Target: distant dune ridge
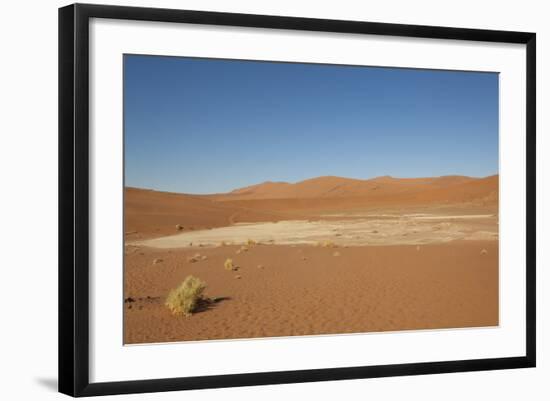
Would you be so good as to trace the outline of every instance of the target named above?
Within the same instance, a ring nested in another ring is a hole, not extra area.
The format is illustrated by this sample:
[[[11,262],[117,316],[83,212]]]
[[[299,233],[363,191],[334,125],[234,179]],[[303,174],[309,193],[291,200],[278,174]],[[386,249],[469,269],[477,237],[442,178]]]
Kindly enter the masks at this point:
[[[173,233],[176,225],[182,225],[184,231],[225,226],[241,222],[259,222],[318,218],[321,214],[389,207],[400,208],[440,205],[460,205],[464,207],[481,207],[495,213],[498,208],[498,193],[499,175],[482,178],[475,178],[455,175],[429,178],[397,178],[386,176],[364,180],[330,176],[317,177],[296,183],[268,182],[237,189],[225,194],[205,195],[180,194],[133,188],[125,188],[125,233],[139,232],[144,237],[159,236]]]
[[[438,198],[442,195],[452,198],[462,199],[457,195],[461,192],[468,197],[489,195],[493,192],[498,192],[498,175],[481,178],[476,178],[454,175],[448,176],[421,178],[396,178],[389,176],[385,176],[364,180],[332,176],[324,176],[305,180],[294,184],[283,182],[266,182],[234,190],[217,198],[222,199],[277,199],[350,197],[384,195],[411,194],[427,192],[428,196]]]

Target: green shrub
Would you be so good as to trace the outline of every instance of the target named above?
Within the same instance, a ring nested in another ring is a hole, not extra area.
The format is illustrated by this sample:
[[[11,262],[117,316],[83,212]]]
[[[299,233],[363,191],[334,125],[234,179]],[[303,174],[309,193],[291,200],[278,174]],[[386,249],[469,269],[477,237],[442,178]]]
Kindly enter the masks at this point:
[[[206,287],[206,283],[196,277],[190,275],[186,277],[184,281],[177,288],[170,291],[166,300],[165,305],[170,309],[173,314],[183,314],[187,316],[191,315],[194,311],[198,303],[202,298],[202,293]]]

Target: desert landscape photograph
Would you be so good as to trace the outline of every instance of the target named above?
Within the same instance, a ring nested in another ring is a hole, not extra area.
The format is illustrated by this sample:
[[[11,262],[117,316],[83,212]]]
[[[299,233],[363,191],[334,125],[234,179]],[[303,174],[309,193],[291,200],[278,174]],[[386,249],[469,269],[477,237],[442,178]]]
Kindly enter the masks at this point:
[[[124,233],[124,300],[124,344],[246,339],[499,326],[499,77],[497,73],[136,55],[124,55]]]

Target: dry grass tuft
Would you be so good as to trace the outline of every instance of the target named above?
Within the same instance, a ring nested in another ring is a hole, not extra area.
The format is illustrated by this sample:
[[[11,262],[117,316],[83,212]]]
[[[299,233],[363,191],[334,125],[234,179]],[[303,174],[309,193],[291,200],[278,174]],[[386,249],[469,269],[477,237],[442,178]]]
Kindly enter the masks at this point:
[[[192,314],[197,306],[198,302],[203,298],[202,294],[206,287],[206,283],[196,277],[190,275],[186,277],[184,281],[175,289],[171,290],[166,300],[165,304],[173,314],[181,314],[188,316]]]
[[[225,270],[232,271],[233,271],[237,270],[237,266],[234,264],[232,259],[230,258],[229,258],[224,262],[224,266]]]

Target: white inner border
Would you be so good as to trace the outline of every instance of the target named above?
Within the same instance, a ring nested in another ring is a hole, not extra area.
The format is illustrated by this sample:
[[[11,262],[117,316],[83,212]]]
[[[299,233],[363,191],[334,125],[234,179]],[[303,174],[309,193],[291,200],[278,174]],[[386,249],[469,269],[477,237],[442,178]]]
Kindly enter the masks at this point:
[[[90,382],[97,382],[320,368],[501,357],[525,355],[525,191],[526,187],[525,130],[525,45],[520,45],[309,32],[95,19],[90,23]],[[154,345],[126,346],[122,345],[123,315],[122,235],[123,161],[122,109],[123,105],[122,64],[124,53],[287,61],[484,71],[500,71],[500,326],[495,328],[436,330],[388,333],[172,343]]]

